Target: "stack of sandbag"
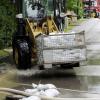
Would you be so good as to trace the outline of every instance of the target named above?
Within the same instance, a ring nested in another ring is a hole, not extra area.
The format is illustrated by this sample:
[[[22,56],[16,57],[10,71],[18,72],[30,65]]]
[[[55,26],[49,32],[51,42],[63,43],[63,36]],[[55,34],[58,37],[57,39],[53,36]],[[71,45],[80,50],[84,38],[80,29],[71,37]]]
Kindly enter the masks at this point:
[[[53,33],[49,35],[41,35],[36,38],[37,52],[38,60],[39,64],[57,63],[69,62],[78,61],[86,60],[86,49],[85,44],[84,33],[82,32],[78,33],[57,33],[59,34]]]
[[[30,94],[34,96],[32,96],[25,98],[19,100],[41,100],[41,96],[50,97],[55,97],[59,95],[60,93],[57,89],[55,85],[51,84],[41,84],[37,85],[33,83],[33,85],[32,83],[33,89],[26,89],[25,92]]]
[[[65,34],[60,34],[56,35],[50,35],[48,36],[44,35],[40,35],[40,36],[36,38],[36,41],[38,48],[65,48],[78,45],[75,41],[75,34],[69,34],[71,35],[67,34],[69,35]]]
[[[46,63],[59,62],[73,61],[78,61],[87,59],[86,58],[86,53],[85,55],[86,51],[85,49],[71,49],[73,50],[69,49],[59,49],[57,50],[44,50],[43,53],[44,62]]]
[[[25,98],[19,100],[41,100],[41,98],[37,96],[32,96]]]
[[[36,41],[37,45],[37,53],[39,64],[46,63],[56,63],[60,62],[60,63],[64,62],[75,61],[79,61],[86,60],[86,48],[81,48],[76,46],[78,45],[82,46],[84,44],[83,42],[79,42],[79,44],[77,44],[77,40],[75,43],[75,35],[67,35],[63,34],[65,35],[48,36],[40,36],[36,39],[37,43]]]
[[[42,47],[43,45],[43,48],[64,48],[75,47],[85,45],[84,42],[85,41],[84,38],[84,34],[82,33],[75,33],[77,34],[73,33],[74,34],[70,33],[57,33],[59,34],[53,33],[55,34],[51,33],[54,35],[41,35],[36,38],[37,42],[37,43],[41,43],[37,46]]]
[[[71,48],[71,46],[75,46],[76,45],[75,42],[75,34],[73,35],[57,35],[45,37],[44,38],[43,42],[44,40],[44,47],[47,48],[66,48],[70,46]]]

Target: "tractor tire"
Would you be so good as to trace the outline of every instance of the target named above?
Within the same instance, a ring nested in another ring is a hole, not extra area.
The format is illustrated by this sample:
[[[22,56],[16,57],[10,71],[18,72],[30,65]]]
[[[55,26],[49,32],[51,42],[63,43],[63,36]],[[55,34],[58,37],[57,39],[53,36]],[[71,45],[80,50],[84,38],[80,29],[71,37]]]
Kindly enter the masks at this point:
[[[25,70],[30,69],[32,65],[31,64],[31,51],[29,46],[27,42],[28,41],[22,41],[18,42],[16,46],[13,47],[13,58],[15,62],[17,69],[21,70]]]

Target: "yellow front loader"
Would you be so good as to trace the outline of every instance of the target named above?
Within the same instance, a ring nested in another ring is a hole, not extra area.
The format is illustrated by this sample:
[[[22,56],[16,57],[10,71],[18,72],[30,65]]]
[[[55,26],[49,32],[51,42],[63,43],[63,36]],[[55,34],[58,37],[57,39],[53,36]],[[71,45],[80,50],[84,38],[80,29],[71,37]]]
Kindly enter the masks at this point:
[[[28,69],[32,67],[32,65],[39,65],[40,69],[43,68],[43,64],[38,64],[39,56],[38,58],[37,51],[37,47],[36,38],[38,38],[40,36],[48,36],[52,33],[54,33],[56,35],[62,31],[63,31],[64,23],[64,17],[61,17],[60,14],[65,11],[65,1],[67,0],[18,0],[16,1],[17,9],[18,14],[16,15],[17,23],[17,31],[14,33],[12,42],[13,52],[13,58],[18,69],[23,70],[24,70]],[[69,63],[68,61],[64,61],[65,63]],[[40,48],[42,52],[43,49]],[[76,63],[79,65],[79,63],[75,62]],[[43,50],[42,54],[44,52]],[[62,64],[61,61],[60,64]],[[51,57],[50,59],[52,59]],[[49,62],[48,64],[50,64]],[[41,42],[42,44],[42,41]],[[44,64],[44,61],[43,62]]]

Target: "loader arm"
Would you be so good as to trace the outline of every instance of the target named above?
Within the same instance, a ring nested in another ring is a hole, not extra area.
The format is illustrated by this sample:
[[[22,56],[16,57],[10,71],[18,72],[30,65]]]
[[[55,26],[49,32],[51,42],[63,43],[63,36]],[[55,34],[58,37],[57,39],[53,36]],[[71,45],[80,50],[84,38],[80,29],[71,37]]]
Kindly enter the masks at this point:
[[[26,22],[26,30],[29,36],[35,39],[35,37],[39,36],[40,34],[44,34],[49,35],[49,33],[54,32],[57,34],[59,30],[58,29],[53,19],[54,18],[48,17],[41,20],[42,21],[37,22],[31,19],[28,19],[27,17]]]

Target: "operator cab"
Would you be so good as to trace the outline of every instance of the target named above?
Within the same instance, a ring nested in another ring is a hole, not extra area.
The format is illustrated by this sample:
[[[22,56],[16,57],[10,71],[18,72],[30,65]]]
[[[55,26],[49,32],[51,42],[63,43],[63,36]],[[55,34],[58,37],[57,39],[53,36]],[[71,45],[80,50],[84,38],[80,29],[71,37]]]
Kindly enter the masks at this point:
[[[33,19],[34,21],[38,21],[38,22],[47,17],[51,17],[53,18],[55,23],[60,31],[61,30],[63,29],[62,26],[64,27],[64,19],[61,15],[61,13],[67,12],[65,10],[65,3],[66,5],[65,1],[67,0],[16,0],[18,14],[21,13],[22,13],[23,17],[24,18]]]
[[[48,4],[49,0],[44,1],[44,0],[39,1],[41,0],[24,0],[23,3],[23,11],[22,12],[24,17],[27,18],[40,19],[41,19],[45,18],[48,14],[46,13],[50,12],[48,9]],[[50,5],[51,6],[53,7],[54,6]],[[52,12],[53,12],[53,11],[52,10]]]
[[[39,19],[45,17],[45,13],[44,8],[40,2],[39,1],[29,4],[29,1],[27,1],[26,4],[26,13],[29,19],[30,18]]]

